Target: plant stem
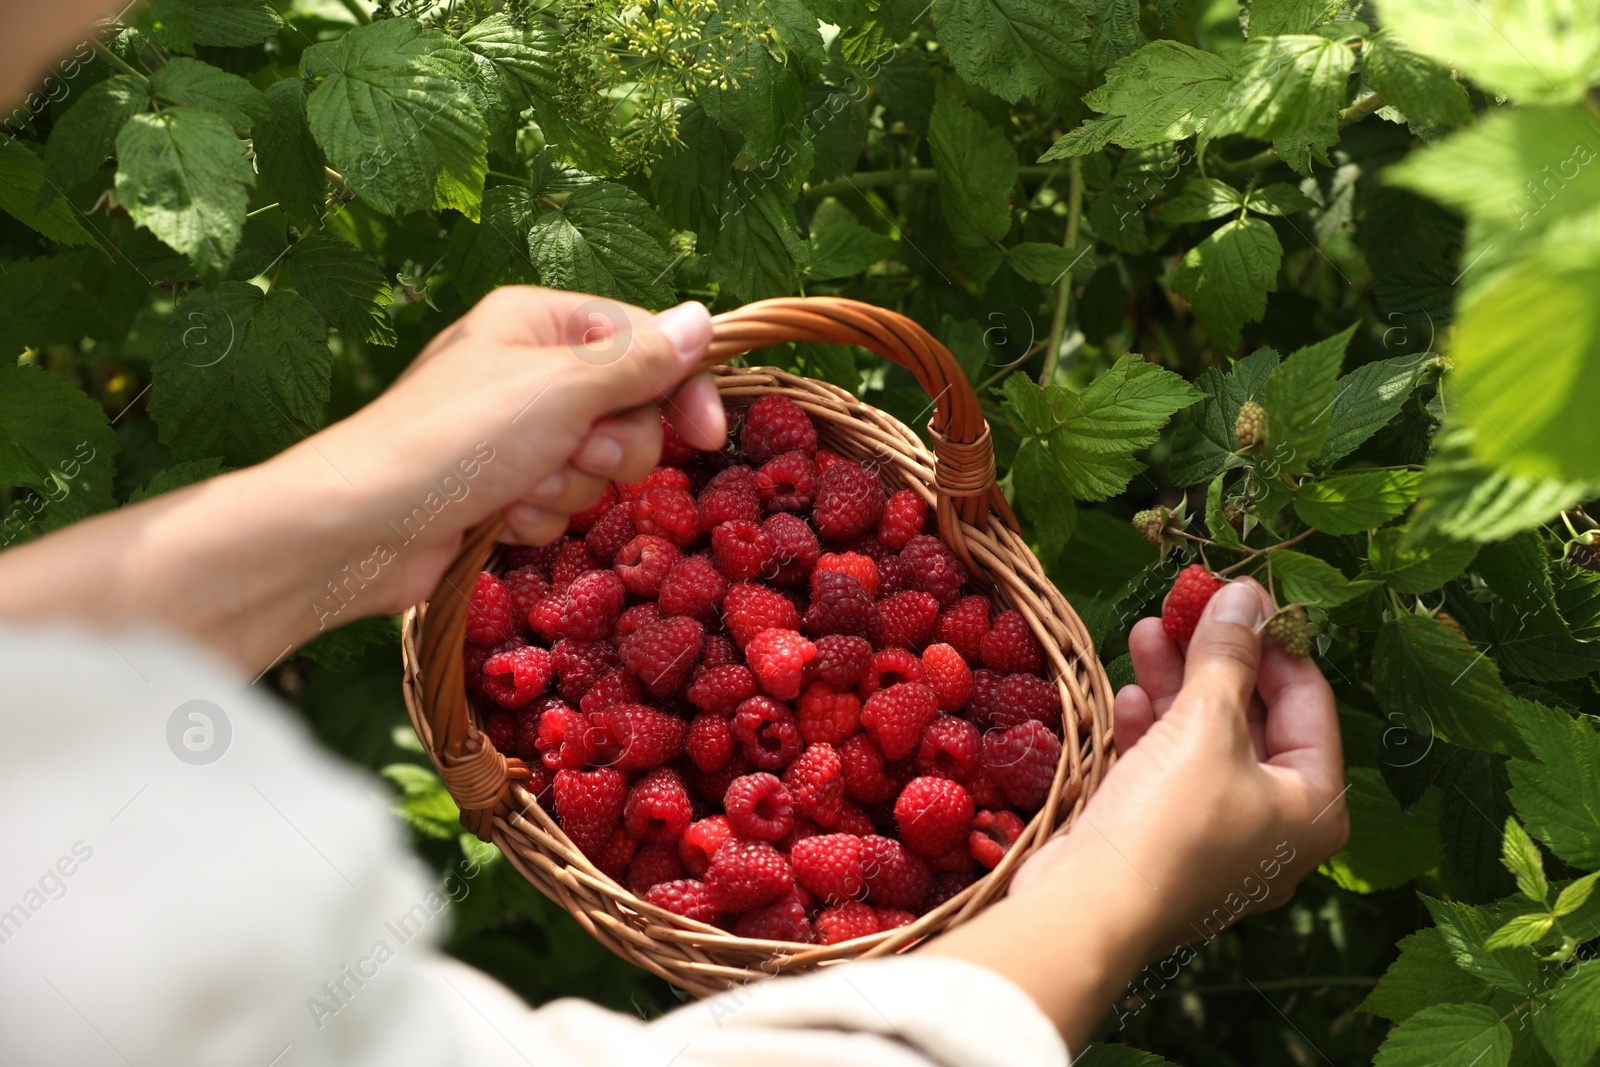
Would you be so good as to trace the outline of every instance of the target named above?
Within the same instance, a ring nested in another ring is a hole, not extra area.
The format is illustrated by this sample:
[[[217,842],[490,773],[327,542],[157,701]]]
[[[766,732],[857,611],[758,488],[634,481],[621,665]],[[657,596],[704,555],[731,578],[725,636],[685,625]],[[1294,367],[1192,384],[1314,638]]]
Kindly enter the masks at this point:
[[[1287,540],[1263,548],[1246,550],[1248,554],[1243,559],[1216,573],[1219,578],[1252,563],[1263,555],[1292,547],[1316,532],[1315,528],[1310,528]]]
[[[339,0],[342,4],[352,15],[357,20],[358,24],[366,25],[371,23],[371,19],[367,12],[361,7],[357,0]]]
[[[1069,266],[1058,281],[1056,299],[1049,339],[1045,354],[1045,363],[1039,378],[1041,387],[1052,383],[1058,369],[1060,351],[1068,315],[1072,283],[1071,267]],[[1068,217],[1063,242],[1064,248],[1071,249],[1076,247],[1083,200],[1083,184],[1080,157],[1073,157],[1070,162],[1068,202]]]
[[[1239,176],[1264,170],[1280,160],[1280,156],[1275,148],[1270,147],[1236,162],[1219,161],[1212,165],[1217,174],[1225,176]],[[1360,121],[1385,105],[1387,101],[1379,93],[1372,93],[1340,113],[1338,124],[1340,131]]]
[[[91,37],[91,47],[114,68],[122,73],[130,75],[138,79],[142,82],[148,83],[148,77],[108,49],[96,39]]]
[[[809,199],[820,199],[854,191],[903,185],[934,184],[938,181],[936,169],[931,168],[910,168],[904,169],[862,172],[810,186],[805,190]],[[1027,181],[1043,181],[1058,171],[1058,166],[1022,166],[1018,168],[1018,178]]]

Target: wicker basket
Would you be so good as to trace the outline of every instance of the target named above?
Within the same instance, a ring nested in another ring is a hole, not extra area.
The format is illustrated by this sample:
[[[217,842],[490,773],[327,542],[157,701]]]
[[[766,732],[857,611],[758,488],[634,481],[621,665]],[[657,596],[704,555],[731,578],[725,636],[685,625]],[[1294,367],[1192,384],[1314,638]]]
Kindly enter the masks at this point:
[[[502,523],[493,518],[472,531],[429,601],[404,616],[404,693],[414,727],[474,834],[493,843],[530,882],[571,912],[584,927],[612,951],[696,995],[709,995],[755,978],[803,971],[840,960],[896,953],[971,917],[1002,893],[1017,865],[1046,840],[1071,824],[1113,760],[1110,686],[1083,623],[1046,575],[1018,532],[1014,517],[998,488],[988,426],[962,369],[944,346],[902,314],[838,298],[791,298],[758,302],[714,318],[709,364],[723,398],[738,405],[774,392],[790,398],[811,414],[824,447],[879,469],[887,489],[912,488],[936,506],[939,533],[999,603],[1019,610],[1041,642],[1060,690],[1064,711],[1062,752],[1051,795],[1001,865],[956,896],[902,928],[829,946],[745,939],[647,904],[595,867],[521,785],[528,773],[519,760],[498,754],[470,716],[462,658],[467,604],[478,571],[491,562]],[[716,365],[751,349],[793,340],[860,345],[910,369],[933,400],[932,455],[907,426],[835,386],[770,368],[736,369]]]

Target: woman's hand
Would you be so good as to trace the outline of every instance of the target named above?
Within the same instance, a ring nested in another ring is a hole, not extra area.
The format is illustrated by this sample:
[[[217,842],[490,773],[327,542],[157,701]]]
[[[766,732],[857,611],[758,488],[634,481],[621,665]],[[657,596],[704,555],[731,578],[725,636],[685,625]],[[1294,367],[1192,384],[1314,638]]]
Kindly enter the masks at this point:
[[[253,674],[319,633],[364,616],[398,612],[428,596],[459,548],[462,532],[495,513],[504,514],[510,539],[542,544],[560,535],[570,514],[594,504],[608,481],[638,480],[658,461],[662,434],[658,404],[691,445],[718,448],[726,435],[722,407],[709,377],[693,374],[710,341],[709,315],[693,302],[656,315],[615,301],[518,285],[497,290],[434,340],[393,386],[364,410],[308,438],[264,463],[92,519],[0,555],[0,617],[86,621],[105,632],[150,623],[184,632],[229,656]]]
[[[1080,1048],[1107,1007],[1144,963],[1220,931],[1243,914],[1287,903],[1296,884],[1343,845],[1348,832],[1340,738],[1332,692],[1315,664],[1262,641],[1254,628],[1273,607],[1264,590],[1248,578],[1225,585],[1210,601],[1186,650],[1166,637],[1158,620],[1144,619],[1131,631],[1130,648],[1138,681],[1116,695],[1115,726],[1119,757],[1069,833],[1045,846],[1018,871],[1007,900],[932,943],[928,950],[977,960],[1020,983],[1057,1020],[1074,1048]]]

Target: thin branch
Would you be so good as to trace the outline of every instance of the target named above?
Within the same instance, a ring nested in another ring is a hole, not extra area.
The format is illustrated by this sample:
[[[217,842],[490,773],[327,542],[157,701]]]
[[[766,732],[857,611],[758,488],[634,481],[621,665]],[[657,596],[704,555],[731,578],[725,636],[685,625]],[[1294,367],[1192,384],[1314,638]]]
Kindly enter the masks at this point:
[[[147,84],[149,79],[146,75],[125,61],[107,48],[96,39],[91,37],[90,43],[92,48],[115,69],[122,73],[130,75]]]
[[[1219,161],[1213,164],[1212,168],[1217,174],[1225,176],[1239,176],[1264,170],[1280,160],[1280,156],[1275,148],[1269,147],[1253,155],[1235,162]],[[1373,93],[1342,111],[1339,116],[1338,128],[1342,130],[1365,118],[1385,105],[1387,101],[1379,93]]]
[[[1072,283],[1070,264],[1058,281],[1056,299],[1044,365],[1039,378],[1041,386],[1052,384],[1059,365],[1060,351],[1068,315]],[[1070,159],[1068,205],[1068,217],[1063,242],[1065,249],[1076,248],[1083,201],[1083,183],[1080,156]]]
[[[935,168],[910,168],[904,169],[860,172],[841,178],[809,186],[806,191],[808,198],[819,199],[865,189],[890,187],[904,185],[935,184],[938,178]],[[1018,168],[1018,179],[1026,181],[1043,181],[1058,171],[1060,166],[1042,166],[1022,166]]]
[[[340,0],[343,6],[349,11],[359,24],[364,25],[370,24],[372,20],[370,16],[360,5],[356,0]]]

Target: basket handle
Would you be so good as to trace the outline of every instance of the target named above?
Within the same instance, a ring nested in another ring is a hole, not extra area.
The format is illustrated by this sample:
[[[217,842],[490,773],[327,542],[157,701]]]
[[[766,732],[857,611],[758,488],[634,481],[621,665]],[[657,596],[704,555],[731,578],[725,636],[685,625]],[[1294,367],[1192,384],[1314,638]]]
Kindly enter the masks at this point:
[[[961,367],[948,349],[907,316],[870,304],[836,297],[800,297],[763,300],[713,317],[711,346],[702,368],[714,366],[752,349],[792,341],[852,344],[866,348],[908,369],[932,399],[934,412],[927,427],[935,456],[936,513],[939,532],[975,577],[988,578],[967,547],[963,524],[981,527],[992,512],[1014,530],[1018,524],[997,484],[991,435],[977,396]],[[471,721],[466,699],[463,654],[467,608],[478,576],[505,525],[497,514],[467,532],[460,551],[429,600],[421,619],[418,666],[429,716],[431,755],[444,783],[461,808],[463,824],[487,842],[495,813],[509,800],[509,782],[528,778],[521,761],[501,755]]]

